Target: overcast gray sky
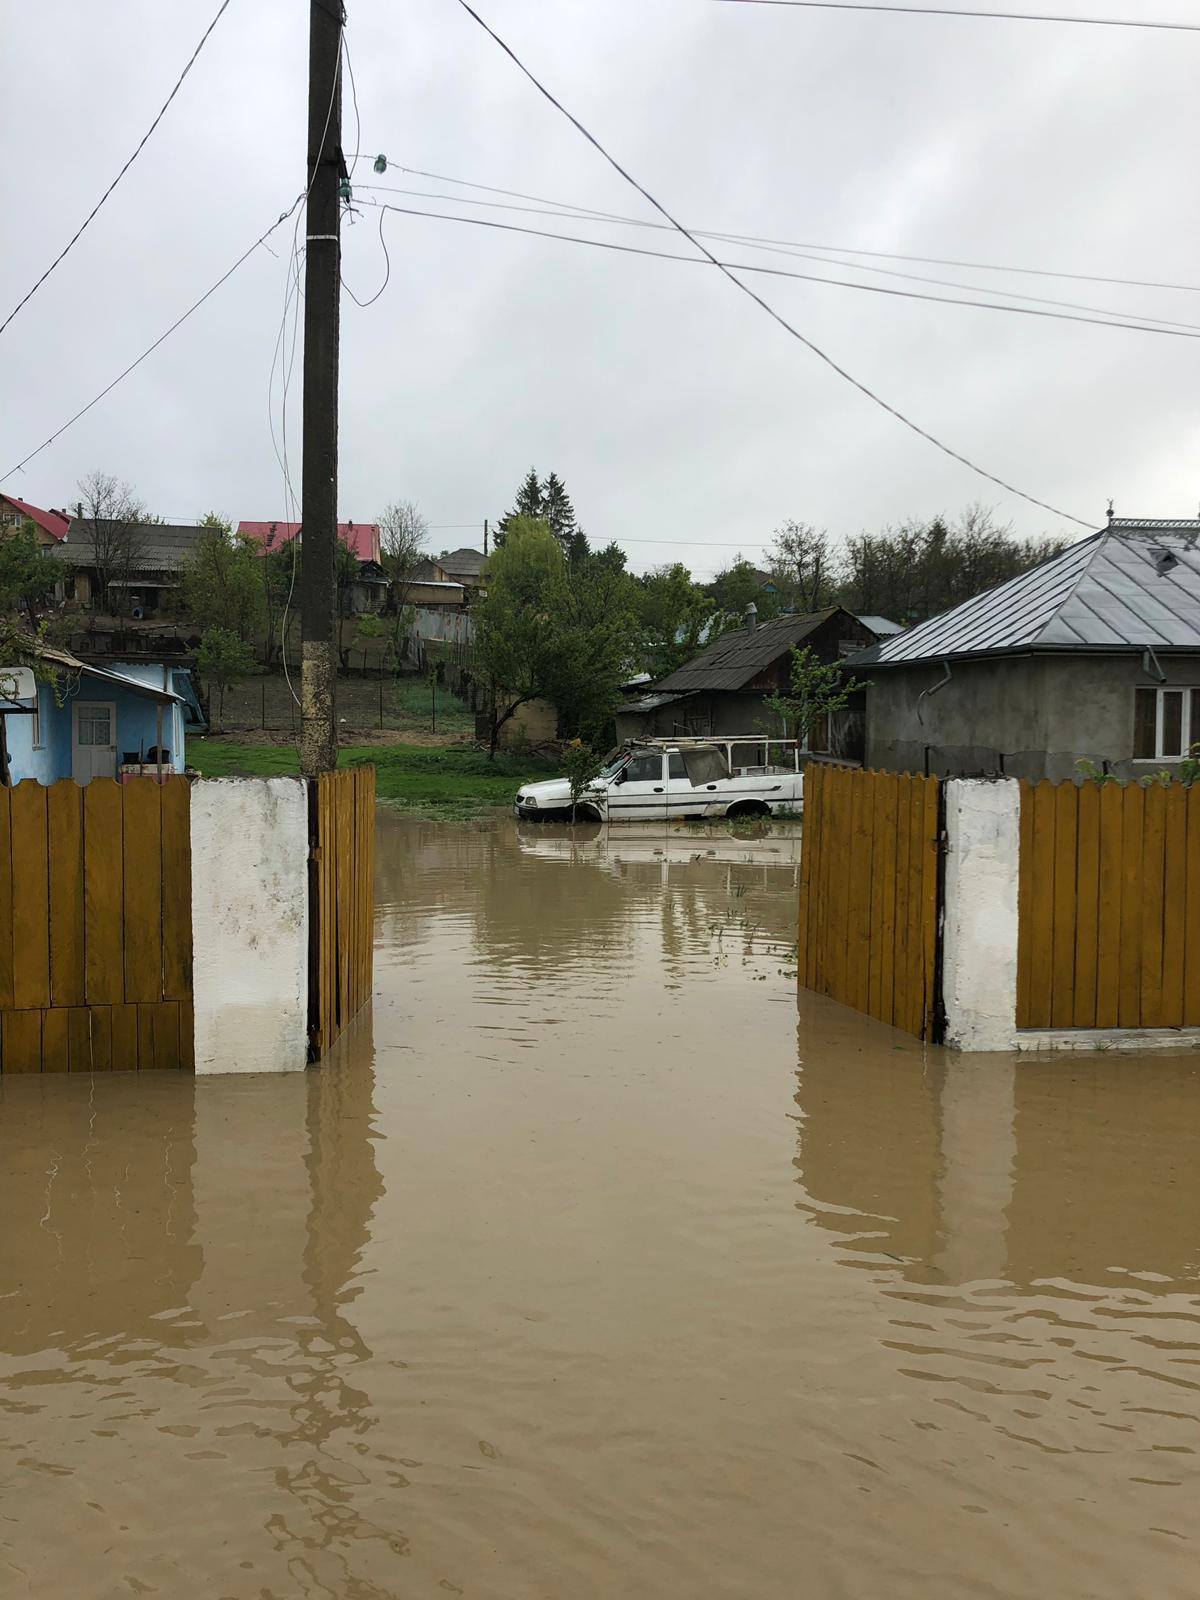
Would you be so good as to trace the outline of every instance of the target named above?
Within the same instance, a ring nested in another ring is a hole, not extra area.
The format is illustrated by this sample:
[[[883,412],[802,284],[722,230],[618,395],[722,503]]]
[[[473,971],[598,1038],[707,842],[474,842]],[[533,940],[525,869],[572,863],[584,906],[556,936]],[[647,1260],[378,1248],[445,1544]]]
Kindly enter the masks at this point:
[[[819,244],[1200,284],[1198,35],[711,4],[704,0],[479,0],[479,10],[558,95],[685,224]],[[368,521],[392,498],[414,498],[434,526],[435,547],[474,543],[481,519],[503,514],[528,466],[560,472],[592,541],[626,544],[634,569],[677,558],[707,576],[739,550],[757,558],[777,523],[794,516],[844,534],[983,500],[1024,534],[1081,531],[984,483],[885,415],[782,331],[713,270],[390,214],[391,283],[369,310],[343,299],[340,515]],[[0,339],[0,472],[32,449],[152,341],[303,188],[308,6],[303,0],[233,0],[155,136],[74,251]],[[1053,505],[1100,525],[1109,495],[1122,515],[1195,515],[1199,499],[1197,342],[755,277],[753,286],[853,373],[952,447]],[[214,507],[234,519],[284,517],[285,495],[268,428],[268,378],[288,272],[289,224],[128,380],[3,487],[42,506],[69,501],[80,475],[97,466],[128,480],[156,513],[183,520]],[[36,7],[3,0],[0,64],[9,157],[0,174],[6,245],[0,256],[0,314],[6,314],[73,231],[144,131],[214,11],[217,0],[41,0]],[[453,0],[353,0],[347,21],[366,151],[385,151],[394,169],[381,179],[360,162],[356,181],[444,190],[394,171],[398,164],[635,216],[654,215],[537,93]],[[1200,295],[892,264],[904,270],[1200,324]],[[344,278],[365,299],[384,277],[375,210],[345,229]],[[1198,20],[1185,0],[1057,0],[1051,9]],[[906,286],[729,245],[725,256]],[[687,252],[678,236],[596,227],[594,235]],[[347,98],[343,145],[354,149],[354,114]],[[298,376],[288,426],[299,445]],[[481,210],[479,215],[555,227],[538,219]]]

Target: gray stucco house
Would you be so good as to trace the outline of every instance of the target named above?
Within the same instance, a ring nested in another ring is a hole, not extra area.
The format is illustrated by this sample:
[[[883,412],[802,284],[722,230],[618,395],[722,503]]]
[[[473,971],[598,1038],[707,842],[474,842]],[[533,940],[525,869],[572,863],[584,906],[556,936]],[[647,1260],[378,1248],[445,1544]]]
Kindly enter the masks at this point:
[[[959,775],[999,774],[1056,781],[1077,775],[1075,761],[1084,756],[1124,778],[1171,766],[1200,738],[1200,520],[1110,519],[1108,526],[1027,572],[850,659],[870,684],[866,692],[866,763],[875,768]]]
[[[778,721],[764,704],[764,698],[790,686],[791,648],[804,644],[823,662],[838,661],[875,643],[878,636],[857,617],[837,606],[813,613],[782,616],[759,625],[755,608],[751,607],[744,627],[723,634],[690,661],[615,712],[618,739],[680,735],[718,736],[723,734],[780,733]],[[855,758],[861,751],[861,717],[840,718],[834,732],[839,754]],[[813,741],[818,749],[828,749],[828,739]]]

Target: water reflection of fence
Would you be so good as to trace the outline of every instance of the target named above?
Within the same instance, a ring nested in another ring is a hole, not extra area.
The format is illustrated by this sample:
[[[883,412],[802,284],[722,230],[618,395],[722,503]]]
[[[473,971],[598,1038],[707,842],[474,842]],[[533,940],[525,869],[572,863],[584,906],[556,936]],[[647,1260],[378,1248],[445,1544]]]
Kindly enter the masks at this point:
[[[373,962],[375,767],[363,766],[323,774],[310,784],[310,827],[311,849],[309,1026],[314,1054],[321,1058],[351,1019],[371,997]]]
[[[935,778],[833,767],[813,762],[806,767],[799,926],[799,980],[805,986],[925,1039],[934,1039],[937,1020],[939,782]]]
[[[1017,1023],[1020,1028],[1144,1028],[1200,1025],[1200,787],[1062,783],[1021,784]]]
[[[128,1070],[193,1066],[190,788],[182,777],[162,782],[96,779],[84,788],[67,779],[45,787],[31,780],[0,792],[0,1069],[7,1073]]]

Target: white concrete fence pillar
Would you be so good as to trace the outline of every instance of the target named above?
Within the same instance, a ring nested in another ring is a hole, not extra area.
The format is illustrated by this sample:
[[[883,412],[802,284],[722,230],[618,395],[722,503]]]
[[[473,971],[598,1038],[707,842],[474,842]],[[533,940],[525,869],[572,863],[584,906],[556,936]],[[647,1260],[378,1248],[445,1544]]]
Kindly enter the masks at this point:
[[[197,780],[191,790],[192,923],[196,1074],[303,1070],[307,1061],[309,894],[308,873],[308,797],[305,782],[295,778]]]
[[[943,997],[946,1019],[946,1044],[963,1051],[1008,1051],[1016,1045],[1020,788],[1016,781],[947,780],[944,787],[947,844],[943,934]]]

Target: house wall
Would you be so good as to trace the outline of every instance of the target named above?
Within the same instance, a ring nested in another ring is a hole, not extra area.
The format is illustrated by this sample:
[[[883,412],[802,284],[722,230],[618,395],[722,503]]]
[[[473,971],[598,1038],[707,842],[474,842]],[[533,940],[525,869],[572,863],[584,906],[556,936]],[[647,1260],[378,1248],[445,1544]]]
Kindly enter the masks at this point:
[[[1139,656],[1040,656],[951,663],[951,678],[933,694],[920,695],[945,677],[939,662],[876,670],[866,694],[866,761],[869,766],[890,770],[924,771],[927,745],[930,773],[974,775],[1003,771],[1007,776],[1056,781],[1076,776],[1075,761],[1083,755],[1098,763],[1107,761],[1119,776],[1133,776],[1172,762],[1133,763],[1134,689],[1157,682],[1145,673]],[[1158,657],[1169,684],[1200,684],[1200,657]]]
[[[66,691],[61,705],[51,684],[39,683],[40,745],[33,745],[34,718],[26,716],[8,716],[6,722],[12,783],[31,778],[45,785],[73,775],[72,730],[73,706],[76,701],[110,703],[116,706],[118,763],[126,751],[147,750],[157,743],[157,702],[86,677]],[[185,766],[185,739],[181,706],[174,704],[163,708],[163,741],[172,751],[172,769],[181,773]],[[163,668],[144,665],[120,668],[139,681],[161,686]]]

